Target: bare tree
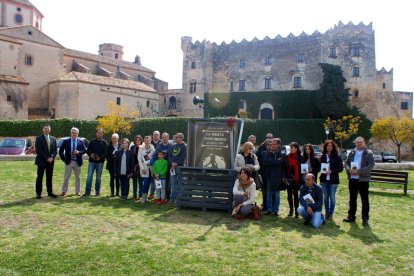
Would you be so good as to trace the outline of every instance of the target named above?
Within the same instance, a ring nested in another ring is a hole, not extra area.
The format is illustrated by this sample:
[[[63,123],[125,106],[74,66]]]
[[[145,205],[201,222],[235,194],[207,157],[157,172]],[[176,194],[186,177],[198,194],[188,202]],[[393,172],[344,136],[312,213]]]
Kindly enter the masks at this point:
[[[27,99],[27,91],[19,84],[8,82],[0,82],[0,95],[8,97],[9,95],[12,104],[16,113],[20,110],[23,109],[23,105],[24,103]]]

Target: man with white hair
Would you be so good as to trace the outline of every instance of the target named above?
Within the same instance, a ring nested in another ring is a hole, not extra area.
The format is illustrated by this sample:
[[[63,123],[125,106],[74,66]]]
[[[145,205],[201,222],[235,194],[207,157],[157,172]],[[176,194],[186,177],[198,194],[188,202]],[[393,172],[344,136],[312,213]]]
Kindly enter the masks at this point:
[[[369,226],[369,182],[371,179],[371,172],[375,164],[373,153],[366,148],[365,139],[362,137],[357,137],[354,141],[356,147],[349,154],[345,162],[345,168],[348,175],[349,183],[349,204],[348,217],[343,220],[344,222],[351,223],[355,222],[356,217],[358,192],[361,198],[362,208],[361,215],[362,213],[362,226]]]
[[[61,159],[65,164],[65,173],[61,196],[65,196],[68,189],[68,185],[72,170],[74,171],[76,184],[75,189],[75,194],[80,197],[80,179],[81,167],[83,163],[82,155],[85,153],[86,149],[84,144],[82,140],[78,139],[79,129],[72,126],[71,133],[71,137],[63,141],[62,145],[59,150],[59,155]]]

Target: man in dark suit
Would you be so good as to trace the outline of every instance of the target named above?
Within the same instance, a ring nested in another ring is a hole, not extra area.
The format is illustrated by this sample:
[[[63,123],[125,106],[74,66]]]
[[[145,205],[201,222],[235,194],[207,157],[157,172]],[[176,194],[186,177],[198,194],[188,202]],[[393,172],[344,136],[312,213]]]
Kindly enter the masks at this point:
[[[83,163],[82,155],[85,153],[86,149],[84,144],[82,140],[78,139],[79,129],[73,127],[71,130],[71,137],[65,140],[59,150],[59,155],[61,159],[65,164],[65,173],[61,196],[63,196],[67,193],[69,180],[73,169],[75,176],[75,184],[76,182],[75,190],[75,194],[80,197],[80,179],[81,167]]]
[[[46,124],[43,127],[43,135],[37,137],[35,144],[36,155],[35,164],[39,168],[37,169],[36,190],[36,198],[39,199],[41,198],[43,184],[42,184],[44,172],[46,171],[46,182],[47,192],[49,197],[57,197],[53,192],[52,183],[53,172],[54,166],[54,160],[56,156],[57,152],[57,148],[56,141],[55,137],[51,136],[50,133],[51,130],[50,125]]]

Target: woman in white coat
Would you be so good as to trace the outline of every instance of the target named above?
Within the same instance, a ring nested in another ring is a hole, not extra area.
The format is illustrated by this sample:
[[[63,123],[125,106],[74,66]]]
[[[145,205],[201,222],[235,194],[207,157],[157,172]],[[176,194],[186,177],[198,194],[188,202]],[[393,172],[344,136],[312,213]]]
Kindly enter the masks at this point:
[[[251,142],[247,142],[243,144],[242,148],[241,153],[237,154],[235,161],[235,169],[239,174],[243,167],[245,167],[249,168],[252,172],[252,178],[255,179],[256,175],[259,171],[260,167],[257,157],[253,152],[254,148],[254,146]]]
[[[154,151],[154,147],[151,143],[151,136],[145,136],[144,139],[144,144],[140,146],[137,156],[141,175],[143,183],[143,190],[141,200],[142,204],[146,202],[149,189],[150,181],[150,168],[149,164],[152,154],[153,156]]]

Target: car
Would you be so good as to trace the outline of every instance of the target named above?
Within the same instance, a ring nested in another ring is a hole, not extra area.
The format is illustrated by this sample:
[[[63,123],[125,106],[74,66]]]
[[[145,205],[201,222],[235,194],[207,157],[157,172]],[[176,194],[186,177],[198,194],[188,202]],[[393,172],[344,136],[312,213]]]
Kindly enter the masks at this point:
[[[282,145],[281,148],[283,153],[283,150],[285,150],[285,154],[288,155],[290,152],[290,146],[288,145]]]
[[[59,151],[59,149],[62,145],[64,140],[71,138],[69,137],[63,137],[59,139],[58,139],[57,144],[57,148]],[[87,139],[83,137],[78,137],[78,139],[82,140],[85,145],[86,149],[88,147],[88,143],[89,143]]]
[[[383,159],[382,158],[381,152],[375,151],[373,151],[373,154],[374,160],[376,163],[381,162],[382,162]]]
[[[347,161],[346,160],[349,154],[352,150],[353,149],[343,149],[341,154],[341,158],[343,161]]]
[[[382,162],[390,162],[397,163],[397,159],[393,153],[389,152],[381,152],[382,160]]]
[[[31,146],[31,142],[29,139],[23,138],[11,137],[7,137],[0,140],[0,154],[3,155],[25,155],[28,150],[29,150]]]
[[[314,150],[315,156],[316,158],[320,158],[322,156],[322,152],[319,146],[317,145],[312,145],[312,146]]]

